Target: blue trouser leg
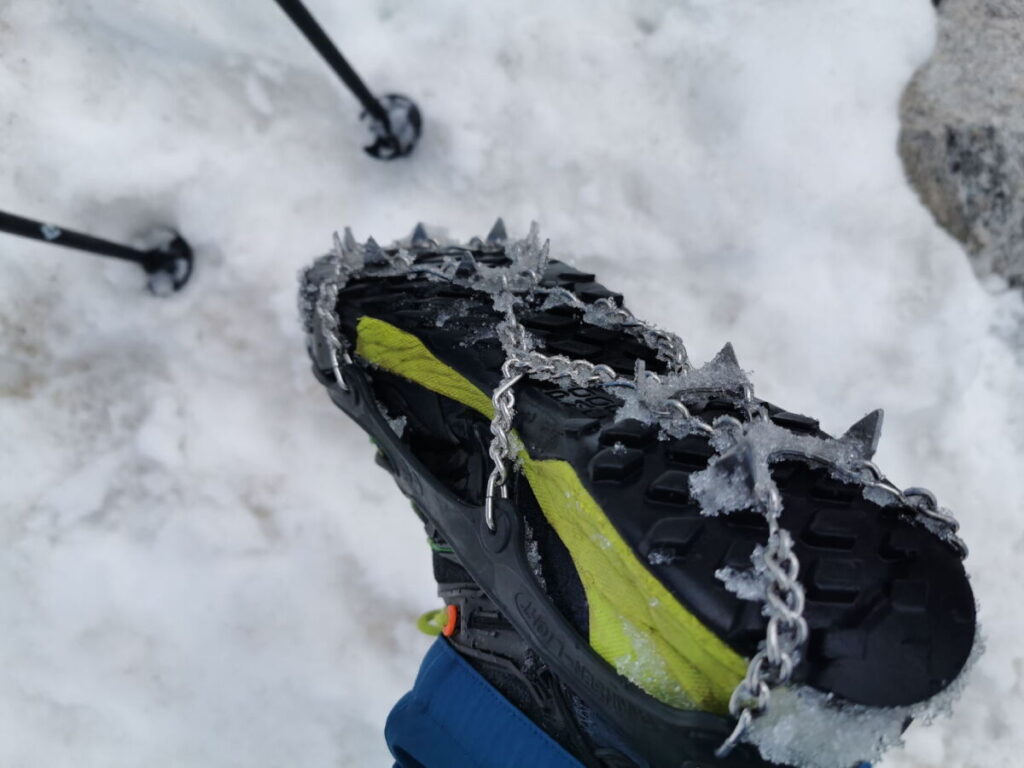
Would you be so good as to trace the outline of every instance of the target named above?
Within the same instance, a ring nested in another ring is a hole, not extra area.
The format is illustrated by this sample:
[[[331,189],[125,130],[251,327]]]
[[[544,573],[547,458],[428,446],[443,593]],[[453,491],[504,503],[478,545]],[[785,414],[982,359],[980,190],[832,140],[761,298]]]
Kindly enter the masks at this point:
[[[584,768],[581,764],[520,711],[453,650],[446,640],[439,638],[425,657],[412,690],[399,701],[390,714],[385,729],[385,738],[398,768],[568,768]]]

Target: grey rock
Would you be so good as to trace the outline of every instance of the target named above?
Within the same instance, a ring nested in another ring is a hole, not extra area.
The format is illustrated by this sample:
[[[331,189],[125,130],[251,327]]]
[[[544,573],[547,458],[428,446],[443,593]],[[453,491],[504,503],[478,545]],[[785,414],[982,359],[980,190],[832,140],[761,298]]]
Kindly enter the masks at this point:
[[[918,70],[903,94],[900,107],[901,126],[899,152],[910,181],[939,224],[964,245],[979,276],[1000,275],[1013,284],[1024,286],[1024,0],[942,0],[938,7],[938,38],[933,56]]]

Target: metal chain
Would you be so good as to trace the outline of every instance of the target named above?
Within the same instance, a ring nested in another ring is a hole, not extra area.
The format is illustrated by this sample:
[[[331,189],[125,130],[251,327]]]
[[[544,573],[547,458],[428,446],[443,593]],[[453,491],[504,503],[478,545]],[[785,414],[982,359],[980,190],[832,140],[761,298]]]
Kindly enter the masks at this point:
[[[710,437],[715,434],[715,428],[702,420],[693,416],[688,407],[680,398],[666,398],[662,407],[657,409],[652,409],[652,414],[660,420],[681,419],[687,421],[690,427],[705,434]],[[647,374],[656,378],[656,374]]]
[[[678,373],[688,370],[690,366],[687,352],[681,338],[676,334],[666,331],[638,318],[627,308],[616,305],[612,299],[608,297],[594,300],[593,305],[601,306],[604,312],[619,323],[621,328],[642,341],[653,341],[653,349],[660,358],[671,365]]]
[[[738,719],[733,731],[716,751],[717,758],[725,757],[735,748],[755,718],[763,713],[769,706],[772,688],[787,684],[799,660],[808,637],[808,626],[803,614],[805,603],[805,592],[799,580],[799,561],[794,552],[792,535],[780,525],[782,502],[777,488],[771,487],[761,501],[760,510],[769,524],[768,540],[762,551],[762,557],[768,577],[765,587],[765,604],[768,620],[764,645],[750,660],[746,675],[733,691],[729,703],[729,712]]]
[[[769,535],[762,556],[769,579],[766,585],[766,608],[769,618],[764,645],[749,662],[747,674],[730,696],[729,711],[738,720],[731,734],[716,751],[716,757],[725,757],[735,748],[756,717],[764,713],[770,703],[771,689],[788,683],[808,636],[808,627],[803,615],[806,594],[799,580],[799,561],[792,550],[793,542],[791,534],[780,526],[782,503],[777,488],[771,487],[762,501],[762,511],[769,525]],[[962,558],[967,557],[967,547],[956,534],[959,525],[953,516],[940,510],[935,495],[927,489],[915,487],[900,491],[871,460],[863,459],[856,464],[855,478],[865,486],[881,490],[889,494],[897,501],[935,523]],[[765,409],[755,405],[752,388],[744,391],[749,418],[768,418]],[[742,427],[738,420],[722,416],[715,425]]]
[[[493,465],[487,482],[485,496],[485,521],[490,531],[496,531],[493,502],[496,494],[501,498],[507,498],[508,462],[511,453],[512,435],[512,423],[515,412],[515,385],[525,376],[551,381],[570,380],[578,385],[585,386],[613,382],[619,377],[610,366],[559,355],[547,355],[528,348],[528,334],[525,328],[511,312],[499,328],[499,337],[508,355],[502,367],[502,379],[492,394],[493,415],[490,426],[492,437],[489,452]]]
[[[871,461],[865,459],[857,463],[858,474],[856,478],[866,487],[874,489],[889,495],[896,503],[914,510],[922,517],[931,523],[940,537],[956,550],[961,559],[965,559],[969,553],[967,545],[957,534],[959,530],[959,523],[952,514],[940,507],[935,494],[926,488],[912,487],[901,490],[883,474],[879,467]]]
[[[339,357],[347,364],[352,364],[352,359],[348,350],[339,336],[339,318],[336,311],[339,291],[347,281],[348,276],[343,266],[344,262],[342,244],[336,231],[333,240],[333,251],[330,256],[331,270],[329,277],[322,280],[318,288],[314,311],[321,331],[327,343],[329,357],[336,383],[346,393],[348,389],[340,370]]]

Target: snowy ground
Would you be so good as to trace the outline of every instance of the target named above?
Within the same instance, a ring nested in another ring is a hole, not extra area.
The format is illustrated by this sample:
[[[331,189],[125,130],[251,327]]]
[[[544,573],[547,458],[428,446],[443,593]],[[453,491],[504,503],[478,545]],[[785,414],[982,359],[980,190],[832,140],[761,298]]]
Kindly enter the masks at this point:
[[[295,275],[344,223],[383,240],[405,235],[418,218],[464,237],[483,232],[500,213],[518,235],[536,218],[554,246],[626,293],[635,310],[683,334],[698,361],[731,339],[764,397],[819,417],[837,432],[876,405],[888,411],[879,463],[900,483],[930,485],[962,518],[989,647],[952,720],[913,730],[886,767],[1011,765],[1024,750],[1024,615],[1019,594],[1024,582],[1024,419],[1020,297],[978,287],[959,248],[939,231],[904,182],[895,150],[898,93],[933,45],[933,18],[928,0],[611,2],[419,3],[403,0],[310,4],[373,85],[415,95],[429,121],[421,147],[411,160],[382,165],[362,155],[355,107],[271,2],[142,0],[0,0],[0,208],[122,238],[155,221],[176,223],[197,248],[198,271],[188,291],[166,302],[148,298],[134,269],[6,237],[0,240],[0,758],[2,766],[385,766],[382,718],[410,681],[428,641],[412,627],[417,614],[436,605],[423,538],[404,500],[374,465],[366,438],[333,409],[309,374],[294,306]]]

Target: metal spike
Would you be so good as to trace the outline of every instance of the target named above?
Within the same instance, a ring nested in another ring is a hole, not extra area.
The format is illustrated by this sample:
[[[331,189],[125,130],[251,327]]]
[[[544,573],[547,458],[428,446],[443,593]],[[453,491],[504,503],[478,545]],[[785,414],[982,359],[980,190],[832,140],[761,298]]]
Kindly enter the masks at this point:
[[[488,243],[499,244],[505,243],[508,238],[504,223],[501,217],[498,217],[487,236],[486,239]]]
[[[884,418],[884,410],[876,409],[865,416],[849,428],[841,439],[861,446],[864,458],[871,459],[877,450]]]
[[[415,246],[429,244],[430,239],[422,222],[418,222],[414,228],[410,238],[410,243]]]
[[[371,235],[364,245],[364,263],[368,265],[384,265],[389,263],[388,255],[379,245]]]
[[[714,360],[721,363],[726,363],[735,367],[738,368],[740,367],[736,354],[731,342],[727,342],[723,347],[716,355]]]

